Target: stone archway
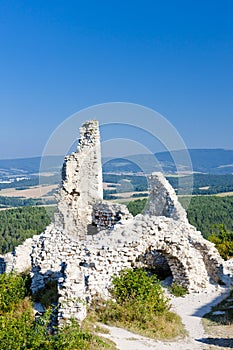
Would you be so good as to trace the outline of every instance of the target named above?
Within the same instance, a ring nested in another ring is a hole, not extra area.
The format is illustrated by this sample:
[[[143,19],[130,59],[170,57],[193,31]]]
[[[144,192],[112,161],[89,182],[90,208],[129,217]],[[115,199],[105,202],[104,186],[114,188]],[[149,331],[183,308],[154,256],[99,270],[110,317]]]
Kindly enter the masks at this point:
[[[149,250],[151,251],[146,251],[145,253],[138,256],[136,260],[137,264],[135,265],[143,268],[149,272],[156,275],[157,276],[159,280],[163,280],[170,276],[173,278],[171,269],[170,268],[169,263],[165,255],[155,250]]]
[[[140,254],[135,258],[135,262],[132,263],[132,266],[141,267],[157,275],[160,280],[162,280],[168,277],[172,277],[172,281],[190,290],[193,288],[190,277],[192,273],[192,269],[187,267],[181,257],[173,253],[170,245],[164,247],[164,249],[159,250],[154,247],[150,246],[141,254]]]

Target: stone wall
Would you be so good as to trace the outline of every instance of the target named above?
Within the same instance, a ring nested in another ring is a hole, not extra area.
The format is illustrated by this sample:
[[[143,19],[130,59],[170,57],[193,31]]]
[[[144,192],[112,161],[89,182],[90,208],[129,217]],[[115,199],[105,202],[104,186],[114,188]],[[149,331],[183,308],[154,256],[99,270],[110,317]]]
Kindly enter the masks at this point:
[[[196,229],[187,223],[180,223],[170,218],[139,215],[134,219],[130,220],[123,224],[116,224],[110,234],[104,230],[93,236],[87,236],[85,241],[73,241],[51,225],[40,238],[33,250],[32,257],[34,264],[32,269],[33,279],[32,290],[34,292],[50,279],[57,279],[59,283],[59,302],[61,306],[58,314],[61,321],[73,316],[82,320],[85,316],[85,302],[90,300],[95,296],[108,297],[112,276],[119,273],[124,268],[145,266],[155,269],[159,267],[156,258],[148,263],[142,258],[158,252],[165,257],[174,281],[186,287],[191,292],[199,291],[211,282],[217,282],[221,276],[219,272],[222,261],[213,244],[206,241]],[[203,260],[203,247],[209,252]],[[197,241],[201,243],[199,247],[195,246]]]
[[[132,216],[129,212],[126,206],[121,204],[116,203],[112,203],[105,201],[101,201],[93,205],[92,220],[92,224],[96,226],[98,231],[103,230],[101,229],[106,229],[110,230],[113,229],[115,224],[118,223],[123,223],[128,220],[133,218],[132,217]]]
[[[10,273],[8,272],[16,271],[19,273],[23,272],[28,271],[31,269],[31,255],[33,243],[34,242],[40,237],[35,235],[33,238],[26,239],[24,243],[23,244],[16,247],[14,251],[3,255],[0,255],[0,274],[5,272]]]
[[[56,280],[58,284],[59,308],[58,316],[60,324],[70,317],[74,317],[81,320],[86,316],[86,310],[85,303],[90,301],[94,296],[108,297],[111,284],[112,276],[119,273],[123,268],[144,266],[156,270],[162,269],[166,273],[171,273],[174,282],[184,286],[191,292],[196,292],[204,288],[210,283],[217,283],[221,277],[223,262],[213,244],[205,240],[200,233],[192,226],[188,222],[185,211],[179,203],[174,190],[161,173],[154,173],[148,178],[149,188],[149,202],[144,215],[139,215],[133,218],[124,205],[116,204],[102,201],[102,181],[100,157],[100,149],[98,125],[97,121],[91,121],[84,124],[81,130],[78,151],[66,157],[63,169],[62,182],[59,194],[58,214],[54,223],[50,225],[38,239],[33,248],[31,256],[32,260],[32,289],[33,293],[44,286],[48,280]]]
[[[147,210],[146,208],[146,213],[151,216],[163,216],[172,218],[175,220],[187,221],[187,216],[186,212],[180,203],[173,188],[162,174],[163,173],[152,173],[148,178],[149,201],[148,202],[149,204]]]
[[[66,234],[71,236],[75,239],[85,239],[87,232],[87,226],[92,223],[92,206],[94,202],[103,199],[102,178],[101,153],[100,150],[100,139],[98,121],[94,120],[84,123],[80,130],[80,137],[77,151],[66,157],[63,165],[62,174],[62,181],[60,189],[57,196],[58,200],[58,212],[56,213],[55,220],[56,227],[63,230]]]

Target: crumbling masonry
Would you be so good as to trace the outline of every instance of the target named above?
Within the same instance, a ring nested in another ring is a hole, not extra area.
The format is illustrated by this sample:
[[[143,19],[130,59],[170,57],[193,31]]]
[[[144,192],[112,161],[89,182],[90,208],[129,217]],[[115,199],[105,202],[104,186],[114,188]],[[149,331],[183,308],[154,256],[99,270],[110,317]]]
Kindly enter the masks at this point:
[[[108,298],[112,276],[127,267],[143,266],[155,269],[159,268],[171,273],[174,281],[186,287],[191,292],[199,291],[210,283],[218,282],[221,277],[223,262],[213,244],[203,238],[200,232],[188,223],[185,210],[181,206],[173,189],[161,173],[154,173],[148,178],[149,186],[149,202],[144,215],[140,214],[133,218],[125,206],[103,201],[102,194],[102,175],[99,128],[96,119],[85,123],[80,130],[80,137],[78,150],[65,158],[62,174],[62,181],[58,195],[58,210],[54,222],[35,240],[31,256],[32,260],[32,291],[35,292],[44,286],[47,281],[56,280],[58,285],[59,307],[58,319],[60,323],[73,316],[81,321],[86,315],[86,309],[84,301],[88,301],[97,295]]]

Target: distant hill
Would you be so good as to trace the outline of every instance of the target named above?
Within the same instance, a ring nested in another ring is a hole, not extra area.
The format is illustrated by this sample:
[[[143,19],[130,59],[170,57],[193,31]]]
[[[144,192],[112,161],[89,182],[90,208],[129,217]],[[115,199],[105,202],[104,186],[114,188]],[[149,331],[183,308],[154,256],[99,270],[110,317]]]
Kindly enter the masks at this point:
[[[0,160],[0,178],[3,178],[13,176],[27,176],[33,174],[38,174],[40,169],[40,167],[41,157],[33,157],[31,158],[26,158],[6,159]],[[51,172],[58,172],[63,161],[63,157],[61,156],[49,156],[45,158],[45,163],[46,167],[45,167],[44,171]]]
[[[190,149],[189,152],[191,159],[194,172],[199,172],[217,174],[228,174],[233,173],[233,150],[215,149]],[[169,161],[170,153],[166,152],[156,154],[161,162]],[[176,152],[179,153],[179,151]]]
[[[103,168],[104,172],[112,172],[116,173],[129,172],[137,172],[144,171],[145,173],[149,173],[162,170],[164,172],[170,174],[176,173],[177,168],[169,152],[162,152],[160,153],[156,153],[155,156],[146,154],[130,156],[126,159],[116,159],[108,161],[108,158],[103,158]],[[214,174],[233,174],[233,150],[215,149],[190,149],[189,152],[191,159],[194,173],[195,172]],[[39,173],[41,157],[31,157],[33,158],[9,159],[0,160],[0,180],[12,176],[26,176]],[[50,156],[45,158],[44,162],[45,166],[44,171],[56,173],[60,172],[61,165],[63,161],[63,156]],[[173,153],[177,159],[181,159],[178,162],[178,166],[181,166],[184,171],[187,170],[182,164],[182,155],[182,151],[174,151]]]
[[[177,166],[184,171],[190,170],[182,163],[183,155],[184,155],[183,151],[173,151],[172,154],[168,152],[163,152],[157,153],[153,156],[148,154],[129,156],[127,160],[121,159],[110,160],[109,163],[106,157],[103,162],[104,164],[103,168],[105,172],[137,172],[142,170],[146,173],[150,173],[154,171],[162,171],[169,174],[176,173],[177,171]],[[189,152],[192,163],[193,171],[196,172],[214,174],[233,174],[233,150],[215,149],[190,149]],[[173,155],[178,160],[176,165],[171,155]]]

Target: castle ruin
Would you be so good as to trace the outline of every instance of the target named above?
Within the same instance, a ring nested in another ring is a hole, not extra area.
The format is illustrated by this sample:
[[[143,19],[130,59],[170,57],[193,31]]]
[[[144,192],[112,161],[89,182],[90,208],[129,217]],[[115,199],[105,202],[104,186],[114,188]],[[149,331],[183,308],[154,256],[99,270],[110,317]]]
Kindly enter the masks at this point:
[[[204,239],[200,232],[189,224],[185,211],[180,204],[174,190],[161,173],[153,173],[148,177],[149,199],[143,214],[133,217],[125,205],[103,201],[101,156],[99,128],[97,120],[85,122],[80,130],[80,137],[77,151],[66,157],[64,163],[62,171],[62,181],[57,195],[58,199],[58,209],[54,220],[41,235],[29,239],[15,249],[14,256],[10,253],[0,256],[0,273],[14,271],[23,272],[31,265],[32,287],[33,294],[51,281],[55,281],[57,287],[58,303],[58,323],[61,324],[72,317],[82,321],[86,315],[86,303],[97,296],[108,298],[111,285],[112,276],[119,273],[123,268],[142,267],[161,272],[166,276],[170,274],[173,281],[187,288],[189,292],[197,292],[206,288],[209,283],[216,284],[221,280],[226,283],[230,282],[233,275],[232,263],[224,262],[212,243]]]
[[[62,181],[58,194],[58,210],[53,223],[49,225],[43,233],[34,240],[33,250],[31,254],[32,264],[32,293],[44,287],[47,282],[53,280],[57,281],[58,295],[58,318],[59,324],[72,317],[82,321],[86,315],[86,307],[84,301],[90,301],[94,296],[108,297],[112,276],[119,273],[122,269],[130,267],[147,267],[155,270],[158,266],[171,274],[174,282],[186,287],[189,292],[195,292],[203,289],[210,283],[217,283],[222,275],[223,261],[213,244],[203,238],[201,234],[188,222],[185,211],[178,201],[174,190],[161,173],[154,173],[148,177],[149,189],[149,200],[145,213],[132,217],[126,206],[103,201],[101,157],[99,128],[97,120],[91,120],[81,126],[78,150],[65,158],[62,173]]]

